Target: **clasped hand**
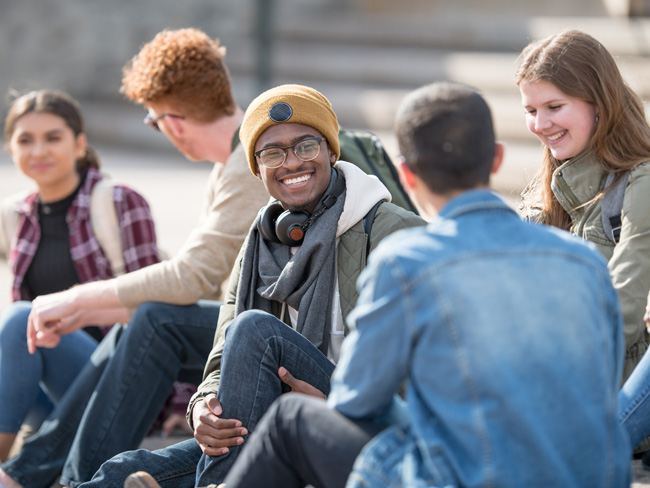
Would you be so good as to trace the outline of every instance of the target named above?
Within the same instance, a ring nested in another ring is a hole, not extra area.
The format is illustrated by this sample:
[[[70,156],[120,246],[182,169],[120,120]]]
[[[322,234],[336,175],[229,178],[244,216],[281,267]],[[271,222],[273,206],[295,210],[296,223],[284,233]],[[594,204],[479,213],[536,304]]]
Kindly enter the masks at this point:
[[[194,428],[194,436],[203,453],[210,456],[220,456],[229,452],[229,448],[240,445],[244,442],[244,436],[248,434],[247,428],[237,419],[227,419],[221,418],[223,410],[216,394],[209,394],[195,405],[192,412],[192,417]],[[306,382],[296,379],[285,367],[280,367],[278,371],[279,378],[286,384],[291,387],[291,391],[321,398],[325,398],[324,394],[319,390]]]
[[[53,348],[58,346],[62,335],[77,329],[80,322],[81,312],[71,305],[72,301],[69,295],[73,294],[72,289],[61,292],[37,297],[32,303],[32,309],[28,319],[27,334],[27,343],[30,354],[34,353],[37,347]]]

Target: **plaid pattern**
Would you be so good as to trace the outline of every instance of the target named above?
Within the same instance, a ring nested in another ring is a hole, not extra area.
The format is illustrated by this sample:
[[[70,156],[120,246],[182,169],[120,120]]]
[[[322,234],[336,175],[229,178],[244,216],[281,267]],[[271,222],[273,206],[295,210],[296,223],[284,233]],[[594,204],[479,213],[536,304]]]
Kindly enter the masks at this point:
[[[145,199],[127,186],[115,186],[113,196],[121,234],[124,261],[127,272],[136,270],[159,261],[154,224],[150,209]],[[112,278],[111,266],[93,234],[90,219],[90,198],[92,187],[103,178],[98,170],[89,169],[84,182],[70,208],[66,217],[70,233],[70,245],[73,262],[81,283]],[[37,193],[33,193],[17,206],[20,217],[16,234],[13,238],[9,255],[9,264],[14,277],[12,292],[12,300],[34,300],[22,282],[36,252],[40,238],[40,229],[38,221]]]

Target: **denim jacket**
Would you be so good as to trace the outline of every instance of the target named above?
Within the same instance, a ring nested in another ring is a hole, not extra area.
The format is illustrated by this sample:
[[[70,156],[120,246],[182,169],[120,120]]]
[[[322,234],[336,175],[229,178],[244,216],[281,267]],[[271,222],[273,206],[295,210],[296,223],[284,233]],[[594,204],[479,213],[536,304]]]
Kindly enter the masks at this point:
[[[624,352],[621,311],[605,262],[591,245],[559,230],[524,222],[498,196],[487,190],[468,191],[450,201],[429,226],[401,231],[382,241],[359,280],[360,298],[348,321],[351,328],[333,377],[329,404],[348,417],[387,422],[394,409],[394,396],[404,380],[408,380],[404,417],[406,421],[391,426],[363,448],[347,486],[378,486],[621,487],[630,485],[630,446],[617,417],[617,398]]]

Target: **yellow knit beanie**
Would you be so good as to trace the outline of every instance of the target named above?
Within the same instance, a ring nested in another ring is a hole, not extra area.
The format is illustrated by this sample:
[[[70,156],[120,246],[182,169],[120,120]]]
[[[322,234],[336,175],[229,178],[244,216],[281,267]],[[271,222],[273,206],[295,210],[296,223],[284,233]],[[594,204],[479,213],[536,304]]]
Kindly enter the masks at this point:
[[[239,134],[241,143],[245,149],[251,171],[256,174],[257,165],[254,154],[254,148],[258,138],[267,128],[284,122],[304,124],[318,130],[327,140],[331,149],[335,152],[337,161],[340,155],[338,135],[339,128],[336,116],[327,98],[314,89],[306,86],[293,84],[286,84],[268,90],[257,97],[252,101],[246,110]]]

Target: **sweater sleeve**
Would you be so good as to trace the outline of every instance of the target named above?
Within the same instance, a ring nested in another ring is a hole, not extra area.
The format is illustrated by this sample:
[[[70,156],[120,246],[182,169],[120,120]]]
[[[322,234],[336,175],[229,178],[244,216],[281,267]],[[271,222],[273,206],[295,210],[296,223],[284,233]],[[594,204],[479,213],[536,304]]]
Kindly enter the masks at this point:
[[[181,251],[173,258],[132,273],[126,274],[117,278],[117,291],[120,302],[129,309],[148,301],[158,301],[171,304],[184,305],[193,303],[200,299],[220,299],[222,285],[229,275],[238,252],[259,209],[268,202],[269,197],[261,182],[251,174],[243,149],[240,144],[231,155],[226,164],[216,163],[211,176],[211,201],[207,215],[202,224],[191,233]]]

